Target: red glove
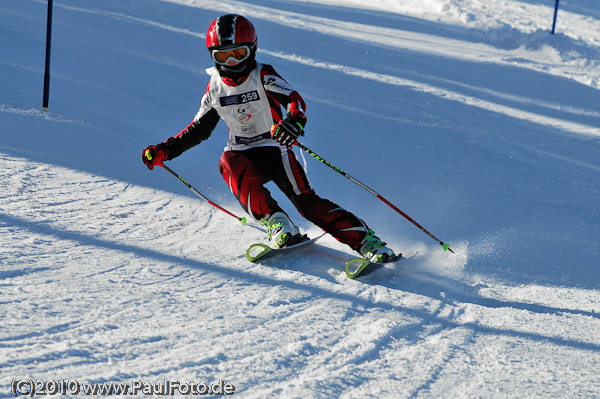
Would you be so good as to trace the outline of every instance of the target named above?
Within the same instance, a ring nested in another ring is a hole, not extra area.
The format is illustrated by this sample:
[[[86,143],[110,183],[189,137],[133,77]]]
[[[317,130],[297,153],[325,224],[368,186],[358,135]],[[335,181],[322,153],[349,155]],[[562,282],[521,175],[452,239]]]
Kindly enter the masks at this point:
[[[306,122],[306,117],[303,112],[293,108],[287,115],[285,119],[272,126],[271,131],[272,139],[287,147],[290,147],[296,144],[298,136],[304,135],[304,131],[303,129]]]
[[[166,150],[157,146],[154,145],[146,147],[143,151],[142,156],[142,160],[147,167],[151,170],[153,170],[154,166],[164,166],[163,161],[167,160],[168,156]]]

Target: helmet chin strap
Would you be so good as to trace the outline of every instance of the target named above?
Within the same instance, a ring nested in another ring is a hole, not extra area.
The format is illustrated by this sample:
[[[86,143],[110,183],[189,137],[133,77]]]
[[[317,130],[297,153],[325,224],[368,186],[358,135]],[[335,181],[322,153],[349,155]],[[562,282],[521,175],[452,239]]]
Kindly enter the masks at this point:
[[[255,59],[251,58],[245,62],[240,64],[233,68],[221,65],[214,63],[221,76],[228,77],[228,78],[237,79],[242,77],[248,75],[251,70],[255,67],[256,63]]]

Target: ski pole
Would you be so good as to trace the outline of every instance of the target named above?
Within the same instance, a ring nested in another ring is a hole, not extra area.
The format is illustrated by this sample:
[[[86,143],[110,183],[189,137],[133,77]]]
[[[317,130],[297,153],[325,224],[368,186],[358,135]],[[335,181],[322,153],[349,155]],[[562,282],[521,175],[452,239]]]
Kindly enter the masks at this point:
[[[349,175],[342,170],[321,157],[311,150],[299,142],[296,142],[297,146],[308,154],[350,180],[378,198],[397,212],[437,242],[443,247],[444,251],[449,250],[452,254],[456,253],[451,249],[449,244],[444,243],[409,216],[397,207],[375,191],[353,177]]]
[[[188,182],[167,166],[163,164],[163,168],[175,177],[189,188],[193,192],[199,197],[213,206],[227,214],[235,218],[242,224],[246,224],[246,217],[239,217],[225,209],[219,205],[210,200],[203,195],[192,186]]]

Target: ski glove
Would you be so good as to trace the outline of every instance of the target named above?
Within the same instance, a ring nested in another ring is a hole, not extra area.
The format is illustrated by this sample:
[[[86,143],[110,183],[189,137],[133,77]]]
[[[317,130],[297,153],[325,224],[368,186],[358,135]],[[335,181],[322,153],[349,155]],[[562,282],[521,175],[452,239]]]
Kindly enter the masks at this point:
[[[285,119],[272,126],[271,131],[272,139],[284,146],[289,147],[293,146],[296,142],[299,136],[304,135],[304,131],[303,129],[306,122],[306,116],[300,111],[296,109],[292,109],[287,115]]]
[[[167,153],[165,149],[161,148],[160,144],[158,145],[154,145],[146,147],[143,151],[142,156],[142,160],[147,167],[151,170],[153,170],[154,166],[164,166],[163,161],[167,160]]]

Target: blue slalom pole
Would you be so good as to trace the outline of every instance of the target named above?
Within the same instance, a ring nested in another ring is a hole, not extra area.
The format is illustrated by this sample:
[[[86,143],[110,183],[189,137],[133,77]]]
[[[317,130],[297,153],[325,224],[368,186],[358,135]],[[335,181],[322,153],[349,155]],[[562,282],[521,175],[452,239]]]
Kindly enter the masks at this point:
[[[51,42],[52,18],[52,14],[53,0],[48,0],[47,28],[46,43],[46,50],[45,67],[44,80],[43,103],[43,111],[46,112],[48,111],[49,94],[50,76],[50,64]]]
[[[558,10],[559,6],[559,0],[556,0],[555,4],[555,8],[553,21],[552,32],[550,33],[555,34],[555,30],[557,15]]]

